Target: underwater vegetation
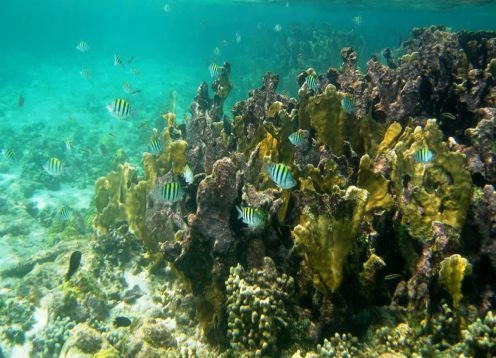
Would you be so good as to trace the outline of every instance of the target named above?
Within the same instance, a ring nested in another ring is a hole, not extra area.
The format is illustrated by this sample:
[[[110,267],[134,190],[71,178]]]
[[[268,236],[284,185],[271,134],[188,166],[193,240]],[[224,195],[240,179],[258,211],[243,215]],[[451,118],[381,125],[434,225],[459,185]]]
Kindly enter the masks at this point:
[[[183,124],[171,112],[163,114],[163,128],[157,129],[141,161],[142,170],[126,162],[96,181],[91,248],[64,255],[64,271],[59,277],[60,291],[47,307],[49,322],[33,341],[34,356],[78,355],[99,357],[130,356],[313,357],[382,356],[496,356],[496,195],[493,185],[495,180],[496,32],[451,32],[443,27],[416,28],[400,50],[385,51],[386,64],[374,55],[364,71],[357,66],[360,50],[353,45],[339,49],[341,67],[330,67],[324,72],[302,66],[294,79],[300,88],[295,98],[278,93],[279,75],[269,72],[264,75],[260,86],[231,108],[232,118],[223,108],[232,88],[229,62],[211,68],[213,83],[201,82]],[[23,324],[30,330],[32,323],[24,320],[40,301],[40,295],[32,292],[26,302],[10,297],[0,300],[0,307],[12,329],[2,334],[12,344],[26,339],[14,331]],[[20,273],[32,280],[48,281],[32,266]],[[148,284],[140,280],[144,271]]]

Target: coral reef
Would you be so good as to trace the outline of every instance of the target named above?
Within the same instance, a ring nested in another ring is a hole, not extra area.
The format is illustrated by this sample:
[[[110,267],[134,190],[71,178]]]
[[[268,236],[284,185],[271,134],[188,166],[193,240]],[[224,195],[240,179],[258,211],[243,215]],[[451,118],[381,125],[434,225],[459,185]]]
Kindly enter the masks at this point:
[[[283,356],[292,349],[296,356],[353,356],[367,353],[400,356],[455,354],[481,355],[494,354],[494,295],[491,284],[495,271],[495,243],[494,145],[495,63],[496,48],[493,33],[453,33],[440,26],[413,30],[411,40],[404,42],[401,58],[392,50],[385,50],[386,66],[372,57],[364,74],[359,68],[360,39],[333,53],[342,64],[319,75],[315,68],[304,69],[299,50],[308,45],[314,49],[333,47],[319,31],[311,34],[295,27],[291,31],[295,38],[280,46],[290,55],[287,61],[300,69],[294,72],[299,89],[297,99],[276,92],[281,78],[271,72],[264,75],[262,85],[232,107],[232,122],[222,108],[231,90],[231,64],[224,63],[212,85],[214,96],[211,100],[207,82],[201,83],[183,124],[177,124],[174,112],[163,113],[166,129],[153,131],[152,139],[160,142],[160,149],[142,156],[143,174],[126,162],[96,182],[94,237],[89,269],[75,274],[62,288],[59,302],[49,307],[57,326],[44,328],[49,354],[57,353],[66,337],[67,324],[86,322],[89,326],[73,330],[76,348],[100,356],[122,354],[129,356],[179,356],[197,351],[195,346],[184,346],[184,336],[194,331],[207,343],[227,356]],[[130,316],[131,325],[108,331],[111,317],[147,300],[164,306],[146,317]],[[173,182],[180,186],[185,196],[168,203],[156,193],[159,186]],[[264,226],[256,229],[245,225],[251,218],[238,219],[236,206],[253,208],[244,214],[264,212]],[[145,266],[155,292],[136,282],[136,273]],[[297,185],[277,186],[270,179],[280,179],[289,172]],[[271,162],[281,164],[268,175],[266,168]],[[315,39],[305,45],[298,31]],[[184,177],[186,165],[194,172],[191,180]],[[32,270],[31,264],[18,270],[21,275]],[[301,143],[294,141],[293,133],[301,134]],[[487,277],[480,273],[491,266]],[[359,345],[355,335],[365,338]]]

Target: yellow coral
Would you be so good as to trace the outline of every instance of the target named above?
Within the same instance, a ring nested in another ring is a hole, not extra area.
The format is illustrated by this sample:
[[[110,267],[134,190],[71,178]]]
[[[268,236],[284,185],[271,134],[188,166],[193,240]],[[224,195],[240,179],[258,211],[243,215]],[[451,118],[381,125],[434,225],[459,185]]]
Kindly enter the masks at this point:
[[[451,226],[459,231],[463,227],[471,197],[472,185],[470,174],[465,168],[465,159],[463,154],[448,151],[446,145],[442,140],[442,133],[434,120],[428,120],[425,128],[418,127],[413,131],[405,129],[394,148],[393,170],[391,176],[397,194],[397,202],[402,215],[401,220],[411,236],[421,241],[429,240],[434,232],[432,222],[438,221]],[[423,147],[427,147],[435,154],[430,164],[417,163],[414,158],[416,151]]]
[[[394,203],[393,197],[389,192],[389,181],[380,173],[376,173],[371,170],[370,158],[367,154],[361,157],[358,175],[358,187],[366,189],[369,193],[369,198],[365,210],[368,215],[372,214],[378,210],[387,210],[391,209]]]
[[[363,219],[366,200],[368,191],[351,186],[345,192],[334,187],[335,195],[341,196],[341,199],[350,204],[350,213],[315,213],[308,206],[304,209],[300,219],[300,224],[294,228],[293,233],[297,245],[301,248],[307,264],[314,274],[314,286],[333,291],[340,287],[343,277],[343,267],[359,233],[359,226]]]
[[[449,292],[452,298],[454,308],[458,309],[460,301],[462,297],[462,282],[465,275],[471,274],[471,266],[466,259],[458,254],[454,254],[446,258],[441,262],[439,274],[439,279],[444,288]]]

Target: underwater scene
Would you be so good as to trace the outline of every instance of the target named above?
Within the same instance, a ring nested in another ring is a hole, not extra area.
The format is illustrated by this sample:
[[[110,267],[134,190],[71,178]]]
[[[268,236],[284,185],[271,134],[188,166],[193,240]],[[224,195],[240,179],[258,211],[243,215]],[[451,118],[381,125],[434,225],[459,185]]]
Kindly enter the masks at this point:
[[[496,2],[480,0],[335,0],[122,0],[4,1],[0,19],[0,357],[93,357],[97,358],[132,357],[293,357],[495,357],[496,349]]]

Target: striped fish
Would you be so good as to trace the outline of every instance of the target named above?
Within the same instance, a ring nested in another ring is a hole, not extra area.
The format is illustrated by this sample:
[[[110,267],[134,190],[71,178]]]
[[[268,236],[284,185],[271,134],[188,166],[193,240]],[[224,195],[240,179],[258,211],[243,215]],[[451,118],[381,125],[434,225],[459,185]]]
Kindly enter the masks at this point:
[[[238,213],[238,219],[242,219],[243,222],[252,228],[258,228],[264,225],[266,216],[262,209],[256,209],[252,207],[242,207],[236,206]]]
[[[317,91],[318,88],[317,79],[315,75],[309,75],[305,78],[305,82],[310,90],[315,91]]]
[[[78,45],[77,44],[76,49],[80,51],[81,52],[85,53],[85,52],[89,51],[90,48],[87,42],[85,41],[80,41]]]
[[[417,163],[421,163],[426,164],[432,161],[432,160],[434,156],[431,150],[427,147],[422,147],[416,151],[414,155],[414,159]]]
[[[163,148],[163,145],[160,139],[156,138],[151,140],[148,146],[149,147],[149,151],[153,154],[156,155],[162,152]]]
[[[114,54],[114,66],[123,67],[123,63],[121,58],[120,55],[116,54]]]
[[[290,189],[296,186],[296,182],[292,175],[290,169],[285,165],[281,163],[272,163],[267,166],[266,171],[271,179],[279,188],[286,189]]]
[[[53,157],[49,159],[43,167],[48,174],[54,176],[58,176],[62,174],[64,169],[64,166],[60,159],[56,158],[57,157]]]
[[[343,110],[344,111],[348,114],[351,114],[355,112],[355,102],[353,97],[351,96],[353,95],[346,94],[341,100],[341,106]]]
[[[288,138],[291,143],[296,146],[301,146],[307,143],[308,137],[307,132],[300,129],[290,134]]]
[[[222,66],[217,65],[216,63],[211,63],[209,67],[208,69],[209,69],[210,76],[213,77],[219,76],[222,70]]]
[[[66,151],[69,153],[72,153],[73,151],[73,144],[71,138],[66,138],[64,142]]]
[[[61,221],[65,222],[69,220],[71,218],[72,214],[72,208],[66,205],[63,205],[59,210],[57,214],[58,219]]]
[[[108,105],[107,108],[111,114],[117,118],[122,119],[129,117],[131,111],[131,107],[129,103],[125,100],[120,98],[116,98],[114,102]]]
[[[6,149],[2,149],[1,153],[4,158],[10,161],[14,161],[16,160],[16,156],[14,151],[12,149],[8,149],[8,148]]]
[[[180,200],[184,194],[184,192],[180,184],[176,182],[171,182],[164,184],[161,188],[160,194],[162,199],[167,202],[175,202]]]
[[[91,70],[87,68],[84,68],[80,70],[80,76],[86,80],[90,80],[92,77],[92,72]]]

